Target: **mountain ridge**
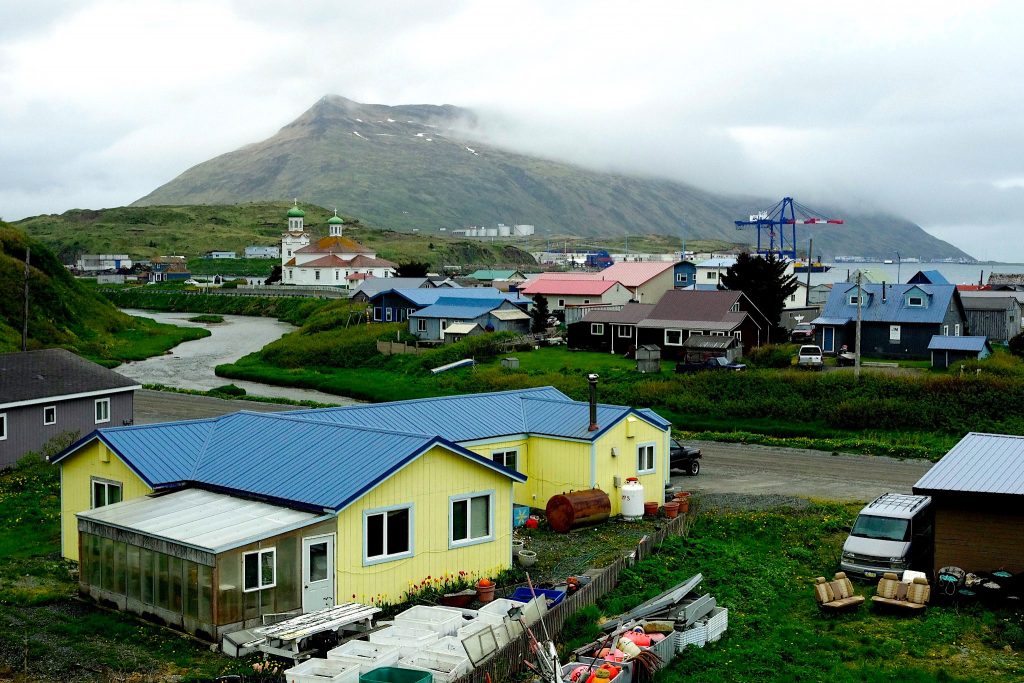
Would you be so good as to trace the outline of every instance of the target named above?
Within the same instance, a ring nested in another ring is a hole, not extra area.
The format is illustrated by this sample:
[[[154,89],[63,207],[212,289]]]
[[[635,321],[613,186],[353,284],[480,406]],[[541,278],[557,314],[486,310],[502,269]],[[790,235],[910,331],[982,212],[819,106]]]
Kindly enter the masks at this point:
[[[297,197],[323,206],[336,207],[373,223],[398,230],[454,228],[500,223],[532,223],[549,235],[668,234],[684,239],[713,239],[756,242],[755,233],[737,231],[732,221],[778,201],[713,193],[673,180],[591,170],[565,162],[517,153],[475,136],[476,113],[453,105],[396,105],[364,104],[333,94],[320,99],[274,135],[196,165],[132,204],[138,206],[176,204],[223,204]],[[963,251],[931,235],[912,222],[886,214],[841,212],[821,205],[818,210],[847,218],[844,227],[798,229],[800,245],[813,236],[816,253],[887,257],[896,251],[921,258],[968,257]]]

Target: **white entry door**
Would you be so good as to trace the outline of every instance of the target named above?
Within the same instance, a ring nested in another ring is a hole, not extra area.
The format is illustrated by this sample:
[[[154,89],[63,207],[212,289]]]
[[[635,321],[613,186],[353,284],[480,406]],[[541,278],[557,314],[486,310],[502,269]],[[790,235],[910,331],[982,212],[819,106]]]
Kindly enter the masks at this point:
[[[302,578],[303,582],[302,605],[303,612],[311,612],[335,606],[334,535],[303,538]]]

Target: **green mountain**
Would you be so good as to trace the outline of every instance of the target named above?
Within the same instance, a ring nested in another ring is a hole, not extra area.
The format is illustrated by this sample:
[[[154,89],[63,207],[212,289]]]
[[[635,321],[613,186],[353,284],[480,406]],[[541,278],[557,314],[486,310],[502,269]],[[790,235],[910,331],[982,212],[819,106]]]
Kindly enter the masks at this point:
[[[400,230],[440,230],[503,222],[533,224],[550,235],[611,236],[661,234],[692,240],[756,241],[756,235],[737,231],[732,221],[776,203],[771,199],[718,195],[674,181],[597,172],[561,162],[515,153],[473,138],[473,112],[452,106],[414,105],[392,106],[361,104],[338,96],[326,96],[274,136],[197,165],[141,199],[134,205],[215,204],[296,198],[362,217],[367,222]],[[842,215],[846,225],[798,230],[801,245],[813,235],[816,253],[891,256],[894,251],[921,258],[966,257],[959,249],[932,236],[913,223],[894,216],[845,212],[831,206],[815,207],[827,215]]]
[[[180,328],[126,315],[98,293],[71,275],[52,251],[41,242],[31,238],[22,231],[0,221],[0,290],[5,294],[0,299],[0,352],[20,351],[24,309],[25,257],[29,248],[29,308],[28,345],[30,349],[63,347],[108,365],[116,365],[118,361],[140,359],[163,352],[182,341],[208,336],[208,331],[200,328]]]

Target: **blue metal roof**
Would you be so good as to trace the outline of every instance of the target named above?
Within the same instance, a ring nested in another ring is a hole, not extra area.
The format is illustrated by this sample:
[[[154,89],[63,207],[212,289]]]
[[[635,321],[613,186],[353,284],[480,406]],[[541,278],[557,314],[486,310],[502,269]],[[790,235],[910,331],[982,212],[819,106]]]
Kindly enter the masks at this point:
[[[983,351],[988,344],[987,336],[961,336],[933,335],[928,346],[928,350],[939,350],[960,351],[979,352]]]
[[[885,302],[882,296],[883,284],[863,284],[864,299],[861,303],[861,319],[867,322],[916,323],[941,323],[956,292],[954,285],[899,284],[885,284]],[[817,325],[819,319],[856,319],[858,305],[849,303],[850,294],[855,294],[856,284],[836,283],[830,292],[820,317],[814,321]],[[909,306],[907,300],[910,295],[920,295],[924,301],[924,306]]]
[[[207,432],[201,443],[191,439],[181,444],[183,422],[97,430],[90,438],[101,438],[154,489],[188,484],[312,507],[340,510],[436,444],[516,481],[526,481],[524,476],[437,436],[404,433],[391,428],[377,429],[291,417],[288,413],[253,413],[244,411],[205,421]],[[82,445],[84,440],[61,454],[62,459]]]
[[[908,281],[908,283],[926,284],[941,285],[950,284],[948,280],[937,270],[924,270],[916,272]]]
[[[1024,495],[1024,437],[1007,435],[978,433],[968,433],[913,486],[914,493],[928,493],[945,491],[996,494]]]
[[[501,298],[479,300],[477,299],[457,297],[442,297],[435,303],[413,313],[408,317],[437,318],[457,318],[472,319],[486,314],[492,310],[499,308],[509,300]]]
[[[842,317],[834,318],[821,316],[811,321],[814,325],[844,325],[853,319],[849,317]]]
[[[671,424],[649,409],[642,411],[624,406],[598,404],[598,423],[603,429],[589,433],[589,403],[572,400],[553,387],[539,387],[530,389],[418,399],[385,403],[288,412],[288,416],[384,429],[393,429],[437,435],[454,442],[464,442],[516,434],[539,434],[564,438],[592,440],[628,414],[634,414],[659,427],[667,429]]]
[[[505,299],[520,305],[533,303],[531,300],[520,296],[516,293],[508,293],[502,292],[492,287],[482,287],[478,288],[459,288],[456,293],[446,288],[390,289],[379,292],[371,297],[371,302],[389,293],[393,293],[406,299],[418,306],[427,306],[437,303],[439,299],[455,296],[464,299]]]

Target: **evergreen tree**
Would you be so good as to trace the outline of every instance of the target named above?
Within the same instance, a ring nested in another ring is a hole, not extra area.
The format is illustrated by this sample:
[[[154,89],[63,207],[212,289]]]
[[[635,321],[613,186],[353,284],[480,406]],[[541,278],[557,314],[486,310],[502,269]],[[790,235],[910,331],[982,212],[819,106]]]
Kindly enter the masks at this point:
[[[531,331],[534,333],[542,333],[546,331],[547,327],[547,321],[550,314],[548,302],[547,298],[541,294],[534,296],[534,307],[530,314],[532,318]]]
[[[769,340],[773,342],[781,341],[786,338],[786,334],[780,323],[785,300],[797,290],[798,284],[797,277],[785,274],[787,263],[774,254],[754,256],[744,251],[738,256],[736,264],[730,266],[722,278],[719,288],[736,291],[742,291],[770,322]]]

